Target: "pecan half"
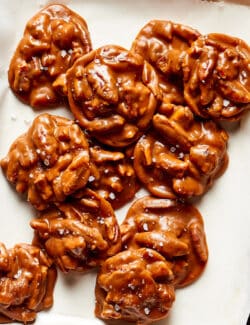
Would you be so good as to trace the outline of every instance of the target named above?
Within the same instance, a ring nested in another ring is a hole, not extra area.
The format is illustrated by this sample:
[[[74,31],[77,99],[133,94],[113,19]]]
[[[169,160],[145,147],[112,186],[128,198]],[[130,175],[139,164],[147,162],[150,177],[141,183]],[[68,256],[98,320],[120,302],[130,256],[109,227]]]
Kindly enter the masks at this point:
[[[194,206],[180,202],[176,200],[155,198],[150,196],[146,196],[134,202],[127,212],[127,215],[120,228],[121,232],[123,248],[131,250],[146,247],[155,250],[163,256],[170,263],[173,274],[172,283],[177,287],[182,287],[192,283],[201,275],[206,265],[208,257],[208,252],[202,217],[198,211]]]
[[[106,200],[90,189],[86,189],[77,193],[74,199],[61,203],[57,203],[55,207],[41,213],[39,217],[31,221],[31,227],[35,229],[35,235],[33,243],[40,246],[45,249],[47,253],[55,263],[63,272],[74,271],[85,271],[102,263],[108,257],[113,255],[119,251],[121,247],[121,241],[119,227],[115,215],[111,206]]]
[[[50,115],[45,113],[40,115],[34,119],[32,125],[26,133],[17,138],[10,148],[8,155],[1,162],[1,166],[8,180],[15,185],[17,192],[22,193],[27,193],[27,199],[33,206],[39,210],[45,209],[53,202],[59,202],[64,201],[67,196],[84,187],[88,180],[90,173],[88,141],[79,126],[69,119],[62,117]]]
[[[174,289],[171,283],[172,273],[168,263],[160,254],[153,250],[145,248],[124,251],[106,260],[101,269],[98,275],[96,283],[96,304],[95,313],[97,317],[106,320],[124,320],[138,324],[148,324],[152,322],[166,317],[174,301],[175,297]]]
[[[78,57],[89,52],[92,48],[87,25],[84,19],[74,12],[62,5],[57,4],[47,6],[30,19],[27,24],[22,38],[17,48],[11,61],[8,74],[10,87],[19,99],[35,108],[59,105],[67,97],[67,89],[65,73]]]
[[[35,321],[37,311],[38,312],[51,307],[53,303],[53,291],[57,275],[56,270],[52,265],[51,260],[37,247],[26,244],[16,244],[12,249],[6,249],[5,245],[0,242],[0,313],[1,323],[16,321],[26,323]]]

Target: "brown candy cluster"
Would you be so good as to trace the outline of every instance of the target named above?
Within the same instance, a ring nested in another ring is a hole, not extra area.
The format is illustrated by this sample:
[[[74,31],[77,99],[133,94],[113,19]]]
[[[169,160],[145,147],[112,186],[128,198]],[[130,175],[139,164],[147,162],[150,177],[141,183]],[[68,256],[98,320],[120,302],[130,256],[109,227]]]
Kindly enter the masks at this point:
[[[132,51],[140,54],[149,62],[166,76],[170,77],[182,75],[182,64],[183,58],[186,52],[197,38],[200,37],[200,33],[196,30],[190,27],[170,21],[158,20],[152,20],[143,27],[132,44]]]
[[[205,118],[210,117],[215,119],[236,120],[240,118],[244,112],[250,108],[250,53],[249,46],[242,40],[234,37],[218,34],[208,34],[197,39],[188,51],[183,62],[184,80],[184,95],[187,103],[197,115]]]
[[[126,217],[121,226],[122,246],[126,249],[137,249],[142,247],[146,247],[154,250],[161,254],[169,263],[172,274],[172,284],[176,287],[183,287],[193,282],[202,272],[206,264],[208,257],[208,252],[202,217],[198,211],[194,206],[171,199],[163,199],[150,196],[146,196],[134,202],[129,209]]]
[[[37,245],[45,248],[49,256],[53,259],[55,263],[63,272],[67,272],[71,270],[78,271],[84,271],[97,266],[103,262],[107,257],[111,256],[120,251],[121,245],[120,230],[113,210],[110,204],[98,194],[89,189],[84,189],[76,194],[74,198],[69,202],[57,203],[56,206],[40,213],[39,217],[31,221],[31,225],[35,230],[35,238],[33,242]]]
[[[163,256],[154,250],[146,248],[141,248],[134,250],[126,250],[121,252],[105,261],[97,278],[96,287],[96,307],[95,312],[97,316],[103,319],[122,319],[139,324],[148,324],[159,319],[166,317],[175,299],[174,287],[171,283],[172,277],[172,272],[170,266]]]
[[[12,249],[7,249],[4,244],[0,243],[0,319],[0,323],[8,323],[14,321],[22,322],[26,324],[35,320],[37,312],[51,307],[53,303],[53,293],[56,277],[56,270],[52,264],[52,261],[37,247],[26,244],[16,244]]]
[[[80,125],[89,131],[91,135],[97,139],[102,143],[115,147],[124,147],[136,141],[139,137],[148,127],[151,121],[157,106],[158,88],[158,79],[152,66],[141,56],[126,50],[118,46],[111,45],[102,47],[77,60],[73,66],[67,73],[68,97],[71,110]]]
[[[42,210],[48,207],[50,203],[64,201],[67,196],[84,187],[88,182],[90,171],[89,144],[84,134],[78,125],[69,119],[44,113],[38,116],[33,122],[27,133],[20,136],[12,145],[6,158],[1,161],[1,165],[5,173],[8,180],[15,185],[17,192],[22,193],[27,193],[27,199],[37,210]]]
[[[8,180],[40,212],[30,223],[35,232],[33,245],[18,245],[8,251],[3,244],[0,248],[0,283],[2,287],[0,297],[0,321],[17,320],[26,323],[34,320],[37,311],[51,306],[56,266],[63,272],[87,270],[99,266],[96,284],[96,316],[104,320],[125,320],[139,325],[152,323],[167,316],[175,299],[175,289],[191,284],[202,274],[208,259],[208,251],[202,216],[187,200],[203,195],[226,169],[228,161],[227,148],[228,134],[217,122],[224,120],[238,120],[250,106],[250,48],[244,41],[227,35],[217,34],[202,35],[192,28],[169,21],[152,20],[143,27],[128,50],[116,45],[107,45],[93,50],[86,22],[78,15],[63,5],[51,5],[43,9],[28,22],[21,40],[11,61],[8,74],[10,87],[18,98],[35,108],[49,107],[67,103],[76,121],[44,113],[35,118],[28,131],[16,139],[5,158],[1,160],[1,166]],[[114,211],[133,199],[141,185],[152,194],[136,201],[131,205],[123,222],[119,227]]]
[[[201,121],[196,118],[188,106],[184,106],[168,104],[153,116],[153,124],[154,132],[150,132],[140,138],[135,147],[134,156],[134,165],[137,176],[146,188],[154,195],[158,197],[169,198],[181,197],[185,198],[202,195],[212,184],[215,178],[222,174],[226,168],[228,160],[227,149],[227,143],[228,137],[227,133],[212,121]]]
[[[22,38],[11,61],[9,69],[9,84],[14,93],[24,102],[35,108],[40,108],[57,105],[62,103],[62,95],[66,93],[66,86],[65,73],[78,57],[89,52],[92,48],[90,37],[87,25],[84,19],[63,5],[51,5],[43,9],[28,21]]]

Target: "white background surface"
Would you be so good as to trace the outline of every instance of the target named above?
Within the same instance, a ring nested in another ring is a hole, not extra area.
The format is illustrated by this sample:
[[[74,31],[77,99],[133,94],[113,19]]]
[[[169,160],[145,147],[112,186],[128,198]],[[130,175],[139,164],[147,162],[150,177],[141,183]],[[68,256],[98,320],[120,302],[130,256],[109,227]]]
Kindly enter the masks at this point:
[[[197,282],[189,287],[177,291],[175,303],[168,319],[156,323],[156,325],[245,325],[250,308],[250,181],[250,112],[241,122],[236,124],[230,132],[229,149],[230,162],[227,171],[197,205],[204,218],[210,254],[206,271]],[[88,24],[94,48],[113,43],[129,48],[140,28],[151,19],[166,19],[186,24],[198,29],[201,33],[220,32],[239,37],[250,43],[250,1],[244,0],[249,6],[236,5],[231,2],[209,2],[197,0],[122,0],[94,0],[90,1],[76,0],[62,1],[85,18]],[[7,76],[8,64],[15,48],[22,35],[26,21],[50,1],[36,0],[0,0],[0,158],[4,157],[10,145],[17,136],[26,131],[37,112],[19,102],[8,88]],[[59,275],[55,293],[55,304],[49,312],[39,314],[36,325],[65,324],[83,324],[94,325],[103,323],[93,317],[95,272],[84,275]],[[19,242],[30,242],[32,238],[32,231],[28,224],[35,212],[12,189],[0,172],[0,239],[9,247]],[[71,116],[65,108],[50,110],[50,113]],[[126,212],[126,207],[116,214],[121,222]]]

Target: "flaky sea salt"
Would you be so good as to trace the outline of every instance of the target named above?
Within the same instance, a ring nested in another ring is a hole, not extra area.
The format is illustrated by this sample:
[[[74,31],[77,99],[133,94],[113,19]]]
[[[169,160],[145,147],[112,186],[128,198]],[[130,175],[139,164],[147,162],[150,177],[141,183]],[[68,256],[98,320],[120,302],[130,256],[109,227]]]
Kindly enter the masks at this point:
[[[143,223],[143,225],[142,226],[144,231],[148,231],[149,230],[148,225],[147,223]]]
[[[98,216],[97,221],[99,224],[104,224],[105,222],[105,221],[103,217],[99,217]]]
[[[114,200],[116,197],[114,193],[112,191],[109,195],[109,198],[112,200]]]
[[[223,101],[223,106],[227,107],[228,105],[229,107],[230,101],[226,99],[225,99]]]
[[[64,50],[60,50],[62,51],[60,53],[62,58],[64,58],[67,54],[68,53]]]
[[[28,119],[24,119],[24,123],[27,125],[28,125],[32,122]]]
[[[114,307],[115,311],[119,312],[120,310],[120,306],[117,304],[115,304]]]
[[[129,283],[128,286],[128,288],[132,289],[130,290],[135,290],[135,286],[133,284]]]
[[[20,268],[14,276],[13,275],[14,279],[18,279],[21,275],[22,271]]]
[[[170,150],[173,154],[176,150],[176,147],[172,146],[170,149]]]
[[[182,152],[181,151],[178,155],[179,160],[180,159],[184,158],[184,153]]]
[[[93,182],[95,179],[95,177],[91,175],[92,176],[89,176],[88,180],[89,182]]]
[[[48,159],[44,159],[44,164],[45,166],[49,166],[49,164],[50,164]]]

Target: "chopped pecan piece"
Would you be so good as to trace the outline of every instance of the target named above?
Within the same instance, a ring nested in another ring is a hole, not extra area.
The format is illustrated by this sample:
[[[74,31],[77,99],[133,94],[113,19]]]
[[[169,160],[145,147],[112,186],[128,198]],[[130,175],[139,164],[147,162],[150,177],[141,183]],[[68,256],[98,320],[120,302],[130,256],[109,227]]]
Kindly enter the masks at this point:
[[[8,180],[15,185],[17,192],[22,193],[27,193],[27,199],[33,206],[39,210],[45,209],[53,202],[59,202],[64,201],[67,196],[82,188],[86,185],[90,174],[89,155],[89,147],[87,139],[79,126],[69,119],[62,117],[50,115],[45,113],[36,117],[28,131],[24,134],[17,138],[10,148],[8,155],[1,162],[1,166]]]
[[[218,120],[236,120],[240,118],[244,112],[250,108],[250,49],[248,45],[240,39],[222,34],[208,34],[197,39],[188,51],[183,63],[184,77],[184,97],[188,104],[197,115],[207,118],[208,117]]]
[[[37,312],[51,307],[53,303],[53,291],[57,275],[56,270],[52,265],[51,260],[37,247],[26,244],[18,244],[10,249],[6,249],[5,245],[0,242],[0,315],[1,323],[5,323],[17,321],[22,322],[26,324],[35,320]]]
[[[19,99],[35,108],[59,105],[67,97],[67,88],[65,74],[67,70],[74,62],[78,57],[89,52],[92,48],[89,34],[86,22],[83,18],[63,5],[55,4],[46,7],[40,11],[32,18],[28,22],[25,29],[23,37],[20,42],[11,61],[9,69],[9,83],[12,90]]]
[[[163,199],[146,196],[134,202],[128,211],[127,215],[120,228],[121,232],[123,248],[130,250],[145,247],[155,250],[166,258],[170,264],[173,275],[172,283],[177,287],[182,287],[192,283],[200,276],[206,265],[208,257],[208,252],[202,217],[198,211],[194,206],[171,199]]]
[[[70,108],[80,125],[85,128],[101,143],[115,147],[124,147],[136,141],[139,137],[148,127],[151,121],[157,105],[157,98],[160,96],[158,88],[158,79],[152,66],[143,59],[140,55],[134,54],[118,46],[104,46],[78,59],[73,66],[67,71],[68,95]]]
[[[173,275],[168,263],[160,254],[153,250],[145,248],[124,251],[106,260],[101,269],[98,275],[96,283],[96,305],[95,312],[96,316],[104,320],[125,320],[131,322],[135,322],[137,325],[142,324],[148,324],[166,317],[175,299],[175,295],[171,280]]]
[[[135,147],[134,156],[134,167],[137,175],[140,180],[151,193],[156,196],[167,198],[181,197],[186,198],[203,195],[212,184],[215,178],[222,174],[226,168],[228,160],[227,151],[227,143],[228,137],[227,133],[212,121],[202,121],[194,118],[192,111],[187,107],[168,104],[153,117],[153,124],[158,133],[150,133],[141,137]]]
[[[39,218],[32,220],[31,225],[35,230],[35,235],[33,243],[45,249],[48,255],[52,258],[55,263],[63,272],[74,271],[85,271],[102,263],[108,257],[113,255],[119,251],[121,247],[121,241],[119,227],[115,215],[111,206],[106,200],[90,189],[84,189],[76,194],[71,200],[61,203],[57,203],[56,206],[40,213]]]

